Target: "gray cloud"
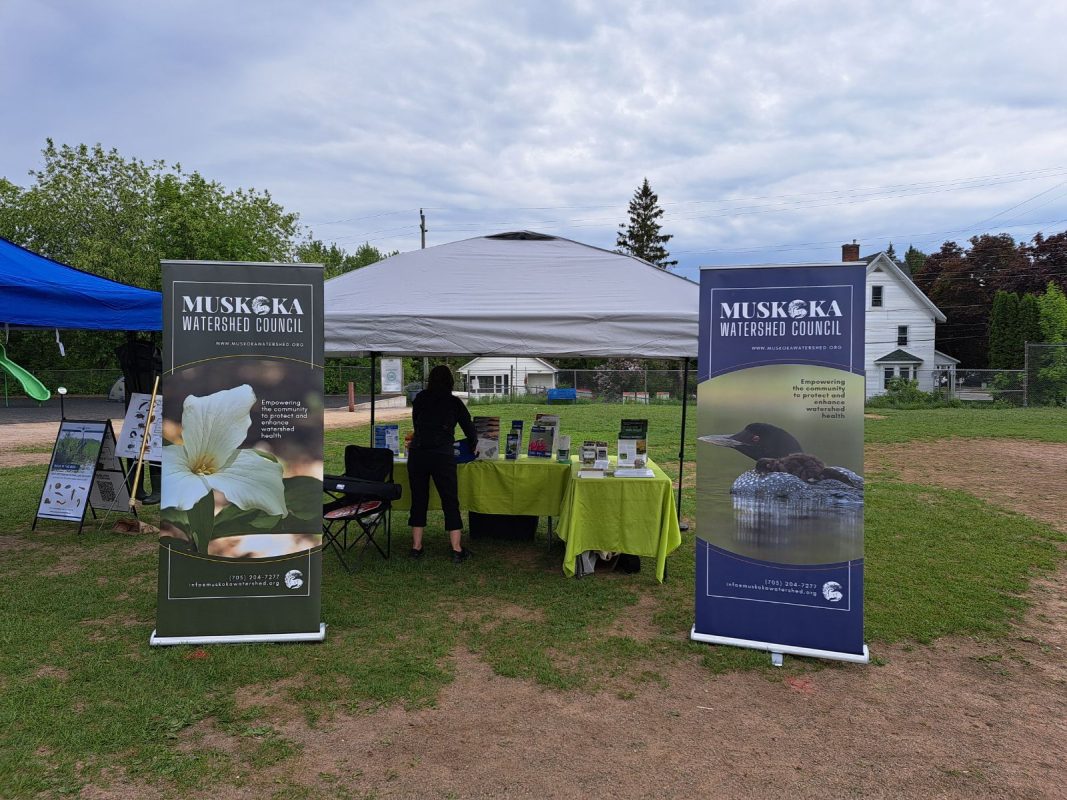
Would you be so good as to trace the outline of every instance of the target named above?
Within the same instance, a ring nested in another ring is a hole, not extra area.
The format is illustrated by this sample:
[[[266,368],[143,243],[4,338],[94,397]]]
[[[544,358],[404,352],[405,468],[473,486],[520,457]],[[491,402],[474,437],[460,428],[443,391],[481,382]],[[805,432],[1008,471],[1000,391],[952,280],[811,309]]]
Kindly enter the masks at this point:
[[[0,143],[0,173],[18,182],[37,162],[45,136],[70,143],[99,141],[128,155],[177,161],[229,185],[267,188],[289,209],[299,211],[318,237],[354,247],[366,239],[387,250],[417,247],[417,208],[428,208],[431,244],[516,227],[536,228],[609,247],[633,190],[646,175],[667,209],[663,224],[688,275],[699,263],[836,258],[838,243],[860,236],[869,247],[919,245],[931,250],[944,238],[966,238],[991,216],[1067,178],[1062,148],[1067,106],[1059,63],[1066,10],[1053,3],[837,3],[449,3],[45,3],[17,1],[0,6],[0,85],[8,102]],[[1066,190],[992,220],[1020,238],[1067,225]],[[1028,180],[950,183],[968,177],[1035,172]]]

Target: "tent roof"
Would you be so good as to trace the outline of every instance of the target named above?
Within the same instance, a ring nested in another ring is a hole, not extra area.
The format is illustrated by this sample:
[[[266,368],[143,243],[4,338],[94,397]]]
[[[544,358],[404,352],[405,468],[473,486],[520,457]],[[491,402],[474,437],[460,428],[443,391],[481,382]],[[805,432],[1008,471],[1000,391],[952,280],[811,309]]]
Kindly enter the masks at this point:
[[[162,325],[162,301],[160,293],[123,284],[79,270],[44,257],[0,237],[0,322],[14,326],[47,328],[145,331],[160,330]]]
[[[525,231],[474,238],[403,253],[325,282],[325,342],[328,355],[364,355],[370,353],[433,355],[584,356],[609,357],[679,358],[697,355],[699,297],[697,284],[639,259],[557,237]]]

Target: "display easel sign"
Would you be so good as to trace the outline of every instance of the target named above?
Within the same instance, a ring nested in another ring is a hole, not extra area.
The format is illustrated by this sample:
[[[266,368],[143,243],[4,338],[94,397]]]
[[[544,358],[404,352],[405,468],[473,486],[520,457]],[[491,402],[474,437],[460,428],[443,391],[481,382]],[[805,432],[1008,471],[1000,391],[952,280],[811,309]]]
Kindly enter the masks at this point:
[[[117,453],[117,441],[109,420],[101,445],[89,498],[90,509],[126,513],[132,511],[136,516],[136,508],[130,509],[129,489],[126,480],[126,474],[123,469]]]
[[[47,475],[32,529],[40,518],[78,523],[80,533],[87,510],[125,510],[129,499],[121,467],[116,456],[116,443],[114,433],[109,421],[63,420],[54,445]]]
[[[142,440],[147,428],[149,437],[145,452],[145,462],[160,463],[162,459],[162,395],[157,395],[154,407],[149,394],[133,393],[124,419],[117,451],[119,458],[139,459]]]

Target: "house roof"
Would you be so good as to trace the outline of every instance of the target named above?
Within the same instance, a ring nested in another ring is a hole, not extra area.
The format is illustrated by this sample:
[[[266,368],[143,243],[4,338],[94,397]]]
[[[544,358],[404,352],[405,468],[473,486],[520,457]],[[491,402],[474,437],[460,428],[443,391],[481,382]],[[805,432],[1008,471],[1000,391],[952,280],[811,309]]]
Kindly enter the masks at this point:
[[[923,359],[913,355],[902,349],[898,349],[880,358],[875,359],[875,363],[891,362],[894,363],[922,363]]]
[[[946,362],[959,365],[961,361],[947,354],[935,349],[934,353],[935,355],[935,362]]]
[[[532,361],[536,362],[544,367],[544,372],[553,373],[557,373],[559,370],[546,360],[538,357],[521,356],[515,359],[517,361]],[[458,372],[465,373],[473,369],[477,363],[487,357],[476,357],[457,369]],[[531,372],[534,370],[525,370]]]
[[[946,316],[914,283],[893,260],[889,257],[882,251],[868,260],[867,271],[868,276],[877,268],[896,277],[905,289],[918,303],[932,314],[937,322],[946,322]]]

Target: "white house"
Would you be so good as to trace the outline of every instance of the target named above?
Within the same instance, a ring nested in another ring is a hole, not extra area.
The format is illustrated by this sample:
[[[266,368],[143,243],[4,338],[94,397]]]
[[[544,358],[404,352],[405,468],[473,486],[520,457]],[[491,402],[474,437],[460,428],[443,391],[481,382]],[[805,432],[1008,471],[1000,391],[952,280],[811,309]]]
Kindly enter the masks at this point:
[[[466,377],[467,390],[471,396],[482,395],[502,395],[536,393],[544,393],[547,389],[556,387],[556,377],[557,369],[546,360],[534,357],[506,357],[487,356],[474,358],[457,370]]]
[[[913,282],[897,264],[883,252],[866,258],[866,314],[865,347],[866,397],[885,393],[890,378],[899,377],[917,381],[920,390],[931,391],[937,386],[952,385],[957,360],[935,349],[935,330],[937,322],[946,322],[946,317]],[[859,244],[843,245],[843,261],[859,261]]]

